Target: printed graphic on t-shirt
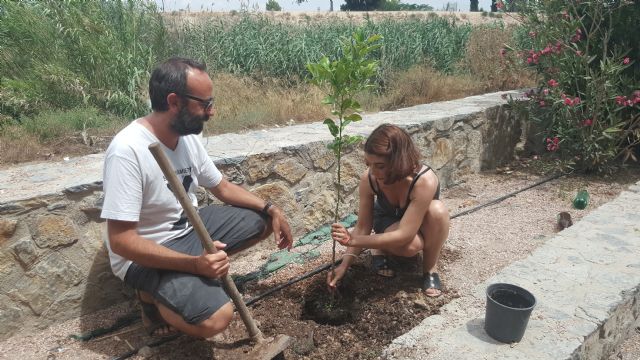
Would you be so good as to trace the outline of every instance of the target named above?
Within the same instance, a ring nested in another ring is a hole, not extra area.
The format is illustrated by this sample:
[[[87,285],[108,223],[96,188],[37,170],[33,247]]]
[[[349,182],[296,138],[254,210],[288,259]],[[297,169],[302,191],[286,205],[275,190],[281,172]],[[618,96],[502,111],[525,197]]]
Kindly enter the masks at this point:
[[[189,193],[189,189],[193,183],[193,179],[191,175],[191,167],[180,169],[175,171],[179,178],[182,175],[186,174],[182,180],[182,184],[184,189],[187,194]],[[183,208],[179,220],[173,223],[171,230],[181,230],[186,228],[189,226],[188,219]],[[173,191],[169,182],[166,182],[168,188],[173,194]]]

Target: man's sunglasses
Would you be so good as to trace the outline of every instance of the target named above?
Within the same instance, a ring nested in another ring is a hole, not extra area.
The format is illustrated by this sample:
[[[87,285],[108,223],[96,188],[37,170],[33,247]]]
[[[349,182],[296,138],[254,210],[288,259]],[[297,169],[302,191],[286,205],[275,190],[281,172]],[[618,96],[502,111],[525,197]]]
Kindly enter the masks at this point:
[[[208,99],[202,99],[198,97],[192,95],[186,94],[182,94],[182,96],[195,101],[199,102],[203,107],[205,111],[209,111],[214,105],[214,98],[212,97]]]

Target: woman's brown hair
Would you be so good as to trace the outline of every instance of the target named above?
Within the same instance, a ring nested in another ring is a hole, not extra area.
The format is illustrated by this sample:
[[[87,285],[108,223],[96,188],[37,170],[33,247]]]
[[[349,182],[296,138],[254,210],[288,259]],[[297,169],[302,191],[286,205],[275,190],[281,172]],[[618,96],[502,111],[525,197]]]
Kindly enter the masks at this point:
[[[412,174],[417,170],[420,165],[420,154],[411,137],[406,131],[394,125],[388,124],[382,124],[373,131],[365,143],[364,147],[364,151],[369,154],[385,157],[388,166],[388,170],[385,179],[385,184],[391,184]]]

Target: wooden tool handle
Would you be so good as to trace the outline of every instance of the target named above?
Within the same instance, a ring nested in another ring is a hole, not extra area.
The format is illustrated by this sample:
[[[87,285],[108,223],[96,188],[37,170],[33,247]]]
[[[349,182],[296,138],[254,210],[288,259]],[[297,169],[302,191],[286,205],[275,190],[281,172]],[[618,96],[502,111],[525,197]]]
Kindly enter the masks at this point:
[[[203,246],[206,251],[211,254],[217,251],[209,234],[200,217],[174,171],[159,143],[149,144],[149,149],[160,167],[165,177],[169,183],[172,191],[182,206],[189,220],[194,227]],[[231,278],[229,273],[222,278],[223,286],[236,307],[251,337],[259,341],[264,341],[264,336],[257,327],[237,288]]]
[[[164,175],[170,186],[170,188],[182,206],[190,222],[193,226],[199,237],[205,250],[211,254],[216,253],[217,251],[207,230],[191,201],[183,186],[174,171],[165,154],[162,150],[159,143],[150,144],[149,149],[153,155],[162,170]]]

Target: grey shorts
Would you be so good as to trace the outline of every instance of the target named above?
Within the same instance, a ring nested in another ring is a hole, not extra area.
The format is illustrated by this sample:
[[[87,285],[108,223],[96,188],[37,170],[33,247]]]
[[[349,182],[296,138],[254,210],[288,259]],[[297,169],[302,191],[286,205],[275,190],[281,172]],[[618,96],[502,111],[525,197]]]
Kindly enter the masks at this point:
[[[182,316],[185,321],[190,324],[197,324],[207,319],[229,301],[220,281],[188,273],[144,267],[134,263],[129,268],[124,280],[126,284],[136,289],[150,293],[155,299],[173,311]],[[266,217],[253,210],[228,206],[209,206],[199,210],[200,216],[212,239],[228,244],[224,251],[229,252],[241,248],[249,239],[254,239],[264,232],[267,226]],[[185,236],[167,241],[161,245],[179,252],[196,256],[201,255],[203,251],[203,247],[195,230]]]

